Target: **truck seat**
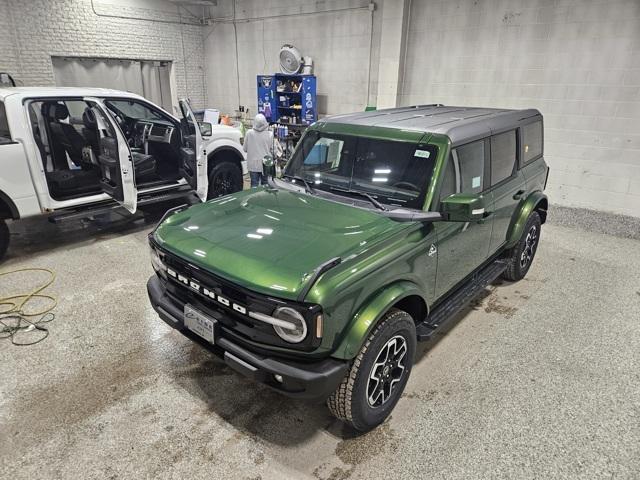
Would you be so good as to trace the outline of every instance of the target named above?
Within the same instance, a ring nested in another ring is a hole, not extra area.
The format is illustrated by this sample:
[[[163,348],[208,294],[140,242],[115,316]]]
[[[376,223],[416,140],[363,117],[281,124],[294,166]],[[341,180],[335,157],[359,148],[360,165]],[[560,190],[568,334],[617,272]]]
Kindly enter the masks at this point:
[[[67,106],[61,103],[55,103],[50,106],[49,111],[49,122],[51,133],[57,142],[62,146],[69,157],[76,165],[82,165],[82,150],[86,143],[82,135],[78,132],[74,126],[69,123],[63,123],[61,120],[69,119],[69,112]]]

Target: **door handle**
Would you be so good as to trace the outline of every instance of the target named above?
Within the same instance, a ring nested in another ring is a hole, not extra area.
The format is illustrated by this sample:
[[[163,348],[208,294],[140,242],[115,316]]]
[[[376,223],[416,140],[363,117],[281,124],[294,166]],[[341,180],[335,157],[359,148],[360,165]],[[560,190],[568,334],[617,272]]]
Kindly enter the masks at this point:
[[[522,197],[525,192],[525,190],[520,190],[514,194],[513,197],[514,200],[518,200]]]

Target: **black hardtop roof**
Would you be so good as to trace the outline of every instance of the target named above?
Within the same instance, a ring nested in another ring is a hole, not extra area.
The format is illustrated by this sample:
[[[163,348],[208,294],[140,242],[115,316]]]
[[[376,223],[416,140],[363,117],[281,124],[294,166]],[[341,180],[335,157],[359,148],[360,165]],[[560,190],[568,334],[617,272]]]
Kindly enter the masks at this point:
[[[520,110],[491,108],[446,106],[438,104],[433,105],[419,105],[370,111],[326,117],[320,121],[330,124],[342,124],[405,130],[447,135],[454,144],[481,137],[517,126],[520,121],[541,115],[537,109],[526,109]]]

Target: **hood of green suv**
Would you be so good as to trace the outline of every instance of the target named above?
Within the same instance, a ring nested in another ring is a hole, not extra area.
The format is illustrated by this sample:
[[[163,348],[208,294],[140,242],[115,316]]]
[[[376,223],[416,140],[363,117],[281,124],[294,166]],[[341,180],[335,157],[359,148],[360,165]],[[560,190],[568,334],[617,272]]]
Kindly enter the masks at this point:
[[[171,216],[158,227],[154,239],[164,248],[198,266],[251,290],[288,299],[295,299],[317,267],[328,260],[339,257],[344,261],[361,254],[406,226],[371,211],[292,191],[262,188],[241,192],[192,207]]]

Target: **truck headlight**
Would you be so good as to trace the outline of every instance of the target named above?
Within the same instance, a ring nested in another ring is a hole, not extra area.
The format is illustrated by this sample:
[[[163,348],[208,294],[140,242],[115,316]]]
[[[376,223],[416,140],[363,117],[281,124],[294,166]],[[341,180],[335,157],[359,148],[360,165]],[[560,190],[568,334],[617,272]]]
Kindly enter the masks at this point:
[[[278,307],[273,314],[273,317],[287,322],[292,325],[292,328],[286,328],[274,325],[274,329],[278,336],[289,343],[299,343],[307,336],[307,326],[304,317],[296,310],[290,307]]]
[[[163,278],[167,279],[167,265],[165,264],[157,250],[151,246],[151,262],[154,269],[157,274]]]

